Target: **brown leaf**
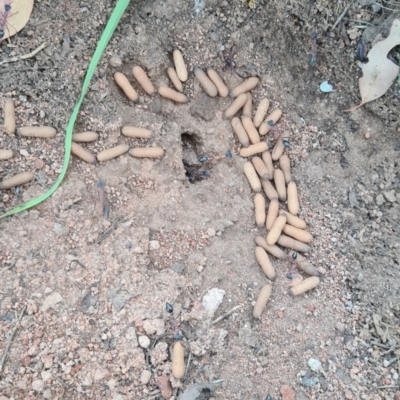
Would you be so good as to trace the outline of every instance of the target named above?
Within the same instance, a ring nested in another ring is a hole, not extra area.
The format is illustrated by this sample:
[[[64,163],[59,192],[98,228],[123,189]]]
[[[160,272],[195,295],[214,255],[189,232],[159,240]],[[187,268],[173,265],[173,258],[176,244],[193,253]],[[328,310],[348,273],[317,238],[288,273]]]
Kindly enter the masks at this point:
[[[0,22],[3,21],[2,26],[3,31],[4,29],[4,36],[0,38],[0,42],[14,35],[18,32],[22,30],[28,22],[32,12],[34,0],[0,0],[0,11],[2,15]],[[11,8],[9,12],[5,11],[5,6],[9,4]]]
[[[373,100],[377,99],[385,94],[399,74],[400,68],[386,57],[392,48],[400,44],[400,20],[397,19],[393,21],[390,34],[386,39],[375,44],[368,54],[368,63],[364,64],[362,69],[363,75],[359,80],[359,87],[362,100],[359,105],[345,111],[352,111]]]

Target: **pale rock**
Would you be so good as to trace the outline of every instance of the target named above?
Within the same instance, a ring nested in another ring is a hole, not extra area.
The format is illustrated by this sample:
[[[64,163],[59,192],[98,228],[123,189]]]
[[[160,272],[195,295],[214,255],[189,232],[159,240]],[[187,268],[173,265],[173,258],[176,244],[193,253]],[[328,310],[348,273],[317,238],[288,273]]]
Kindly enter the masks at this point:
[[[43,398],[47,400],[51,400],[52,398],[52,393],[50,389],[48,389],[44,391],[43,394]]]
[[[47,369],[51,368],[53,364],[53,356],[51,355],[47,355],[43,361],[44,365],[44,368]]]
[[[92,386],[93,380],[89,372],[84,378],[82,382],[82,385],[88,387]]]
[[[149,338],[148,337],[143,335],[138,337],[138,341],[139,345],[143,348],[148,348],[151,342]]]
[[[225,292],[224,290],[216,288],[211,288],[213,289],[208,290],[204,296],[202,302],[204,308],[208,314],[213,315],[218,308],[222,302]]]
[[[383,194],[387,201],[391,202],[392,203],[396,201],[396,194],[394,190],[386,192],[383,193]]]
[[[149,242],[149,250],[158,250],[160,249],[160,245],[159,241],[155,240],[153,240]]]
[[[117,383],[115,379],[113,378],[111,378],[107,383],[107,385],[110,391],[113,392],[115,390],[116,384]]]
[[[109,371],[105,368],[98,368],[95,372],[94,376],[94,380],[96,381],[100,381],[105,379],[109,374]]]
[[[145,385],[150,381],[152,374],[149,370],[143,370],[141,374],[140,380],[143,385]]]
[[[143,328],[148,335],[152,335],[154,334],[161,335],[165,333],[165,325],[163,320],[159,318],[154,319],[150,320],[145,320],[143,323]]]
[[[42,392],[44,387],[44,381],[39,379],[38,380],[34,380],[32,383],[32,389],[37,392]]]
[[[36,345],[32,345],[28,350],[28,355],[33,356],[31,355],[36,355],[39,351],[39,347]]]
[[[52,374],[48,371],[42,371],[41,373],[41,377],[44,382],[45,382],[52,377]]]
[[[379,207],[380,206],[383,204],[384,204],[385,200],[383,195],[381,194],[379,194],[376,198],[376,203]]]
[[[41,311],[44,312],[53,307],[58,303],[62,301],[64,301],[63,300],[62,296],[58,293],[56,292],[54,292],[52,293],[46,297],[41,308]]]

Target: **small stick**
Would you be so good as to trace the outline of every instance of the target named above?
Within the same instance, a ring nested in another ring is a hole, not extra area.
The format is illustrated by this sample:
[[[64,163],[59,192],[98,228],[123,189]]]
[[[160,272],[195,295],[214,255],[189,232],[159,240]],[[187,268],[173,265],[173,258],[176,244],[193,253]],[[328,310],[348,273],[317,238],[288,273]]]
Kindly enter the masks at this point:
[[[0,65],[2,65],[6,63],[14,62],[30,58],[34,56],[39,52],[44,49],[47,45],[48,44],[44,43],[41,45],[36,49],[32,51],[32,52],[25,55],[13,57],[14,58],[7,59],[0,62]]]
[[[237,305],[219,317],[215,319],[212,323],[212,325],[213,325],[224,319],[230,315],[241,307],[240,305]]]
[[[18,329],[18,325],[22,319],[27,307],[27,305],[25,305],[20,314],[17,320],[17,322],[11,333],[8,338],[6,346],[2,357],[0,361],[0,373],[2,372],[5,362],[8,353],[11,346],[11,343],[15,334]]]
[[[186,366],[185,373],[183,378],[183,382],[185,380],[188,372],[189,366],[191,361],[191,357],[192,353],[190,351],[189,354]]]
[[[352,1],[344,10],[340,15],[332,27],[332,30],[335,29],[335,28],[343,18],[346,14],[353,3]]]

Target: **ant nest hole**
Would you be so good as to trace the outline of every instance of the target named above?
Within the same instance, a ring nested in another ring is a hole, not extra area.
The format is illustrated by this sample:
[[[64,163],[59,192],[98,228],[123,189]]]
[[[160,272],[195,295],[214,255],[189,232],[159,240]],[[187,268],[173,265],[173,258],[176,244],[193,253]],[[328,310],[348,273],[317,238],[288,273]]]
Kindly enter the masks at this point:
[[[181,135],[182,147],[182,159],[183,165],[185,169],[185,173],[190,183],[194,184],[205,179],[209,176],[209,168],[205,165],[209,159],[202,153],[202,142],[200,138],[196,134],[187,132]]]

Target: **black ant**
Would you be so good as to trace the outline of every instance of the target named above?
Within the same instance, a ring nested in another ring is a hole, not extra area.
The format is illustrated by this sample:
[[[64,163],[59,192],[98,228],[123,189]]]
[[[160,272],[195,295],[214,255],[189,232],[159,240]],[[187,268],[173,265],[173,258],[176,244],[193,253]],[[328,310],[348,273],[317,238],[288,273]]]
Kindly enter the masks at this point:
[[[290,261],[290,272],[286,275],[289,280],[293,279],[293,274],[297,266],[296,262],[297,256],[297,252],[295,251],[294,250],[290,257],[289,255],[287,258],[288,261]]]
[[[290,148],[290,144],[286,137],[282,136],[282,135],[273,120],[269,120],[268,122],[267,120],[267,124],[270,128],[270,132],[272,133],[272,138],[274,145],[279,139],[283,139],[282,141],[284,145],[286,148]]]
[[[234,48],[237,46],[233,45],[232,46],[228,52],[226,49],[222,50],[222,55],[226,65],[224,65],[226,66],[222,69],[225,70],[227,66],[230,70],[235,72],[238,76],[244,79],[245,77],[240,74],[239,73],[236,69],[236,64],[234,60]]]
[[[170,315],[170,321],[171,327],[174,333],[173,339],[178,341],[183,339],[183,336],[178,326],[178,324],[176,318],[172,315],[174,310],[172,305],[171,304],[167,302],[166,305],[166,310]]]

